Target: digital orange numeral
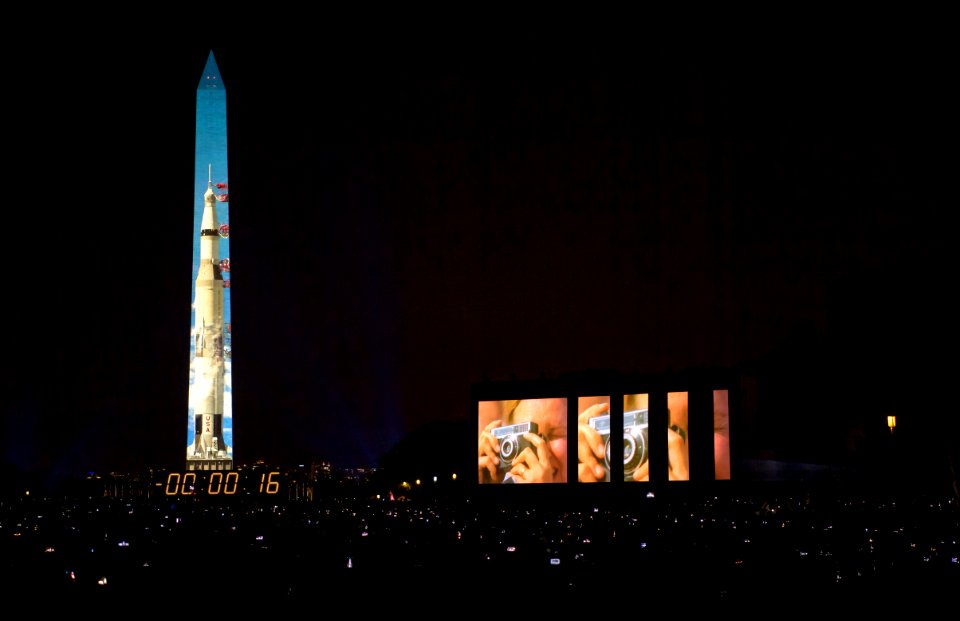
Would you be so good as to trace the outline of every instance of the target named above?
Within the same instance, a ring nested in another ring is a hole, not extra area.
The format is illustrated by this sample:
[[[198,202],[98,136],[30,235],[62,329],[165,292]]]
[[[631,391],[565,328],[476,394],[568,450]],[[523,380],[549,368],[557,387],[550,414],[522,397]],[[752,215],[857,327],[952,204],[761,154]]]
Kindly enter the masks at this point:
[[[177,494],[181,478],[179,473],[170,473],[167,478],[165,492],[166,496],[172,496]],[[171,482],[173,482],[172,489],[171,488]]]
[[[213,472],[210,477],[207,491],[208,495],[216,495],[220,493],[222,484],[223,476],[222,472]],[[216,481],[216,487],[214,490],[214,484]]]
[[[274,480],[274,476],[281,474],[278,472],[270,472],[267,478],[266,493],[269,494],[276,494],[279,489],[279,482]]]
[[[279,492],[279,482],[274,480],[274,476],[281,474],[278,472],[272,472],[268,474],[262,474],[259,489],[260,493],[275,494]],[[266,481],[266,490],[264,486]]]
[[[183,475],[182,480],[181,487],[181,495],[188,496],[193,494],[193,487],[195,484],[196,478],[196,474],[192,472],[188,472]],[[190,487],[188,489],[188,483]]]
[[[232,495],[236,493],[238,482],[238,476],[239,476],[237,472],[229,472],[226,476],[226,481],[222,492],[226,495]]]

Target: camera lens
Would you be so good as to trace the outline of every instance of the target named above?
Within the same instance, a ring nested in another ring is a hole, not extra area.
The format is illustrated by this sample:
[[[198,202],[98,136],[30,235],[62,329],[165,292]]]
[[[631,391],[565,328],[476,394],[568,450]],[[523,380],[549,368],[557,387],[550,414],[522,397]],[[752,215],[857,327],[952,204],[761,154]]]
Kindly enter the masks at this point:
[[[507,438],[501,441],[500,449],[501,459],[504,461],[509,461],[513,459],[516,448],[516,444],[513,438]]]
[[[638,448],[636,440],[631,434],[625,434],[623,441],[623,454],[624,472],[631,472],[639,466],[638,452]]]

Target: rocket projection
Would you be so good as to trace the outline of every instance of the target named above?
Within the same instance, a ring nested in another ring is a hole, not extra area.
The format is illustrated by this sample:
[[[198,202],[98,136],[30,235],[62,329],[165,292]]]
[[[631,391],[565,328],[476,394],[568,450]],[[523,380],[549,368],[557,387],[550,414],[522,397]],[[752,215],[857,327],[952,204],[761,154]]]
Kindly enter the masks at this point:
[[[188,470],[229,470],[233,467],[230,285],[227,162],[226,95],[217,64],[211,50],[197,92],[193,274],[192,309],[186,464]]]

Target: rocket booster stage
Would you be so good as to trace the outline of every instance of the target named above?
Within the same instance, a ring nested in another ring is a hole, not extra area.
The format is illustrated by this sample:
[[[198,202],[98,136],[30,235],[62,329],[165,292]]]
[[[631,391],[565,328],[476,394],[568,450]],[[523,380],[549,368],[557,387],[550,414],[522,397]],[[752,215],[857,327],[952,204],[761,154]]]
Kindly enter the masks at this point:
[[[195,416],[195,433],[191,457],[198,459],[227,459],[227,448],[223,434],[224,389],[225,362],[224,357],[224,284],[219,258],[219,236],[216,209],[217,198],[211,180],[205,193],[200,236],[200,261],[195,287],[195,356],[193,360],[194,383],[192,396]]]

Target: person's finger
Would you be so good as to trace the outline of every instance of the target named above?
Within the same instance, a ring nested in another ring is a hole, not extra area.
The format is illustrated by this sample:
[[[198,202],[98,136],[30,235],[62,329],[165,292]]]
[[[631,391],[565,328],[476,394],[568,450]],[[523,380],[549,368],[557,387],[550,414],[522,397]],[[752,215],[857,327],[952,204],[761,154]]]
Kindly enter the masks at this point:
[[[593,482],[597,482],[603,479],[597,477],[594,469],[584,464],[578,464],[578,481],[586,483]]]
[[[594,429],[586,425],[578,425],[578,439],[582,441],[578,443],[578,454],[579,456],[580,447],[587,446],[597,458],[603,458],[606,452],[604,438]]]
[[[500,455],[500,442],[493,434],[488,431],[484,431],[482,437],[481,435],[482,440],[490,446],[494,453]]]
[[[495,454],[499,455],[501,443],[493,434],[489,432],[485,432],[484,437],[486,443],[490,446],[492,450]]]
[[[593,472],[595,477],[599,480],[605,480],[607,474],[606,467],[600,463],[596,463],[593,467]]]
[[[514,466],[510,469],[509,474],[517,482],[530,482],[532,475],[532,470],[523,463],[519,459],[514,462]]]
[[[484,471],[485,471],[489,474],[490,480],[496,480],[497,469],[489,456],[481,456],[478,460],[478,471],[480,472],[481,478]]]
[[[578,424],[587,424],[590,419],[609,411],[609,403],[601,403],[599,404],[595,404],[587,408],[581,413],[578,416]]]
[[[487,443],[481,443],[479,450],[479,455],[488,457],[493,464],[497,466],[500,462],[500,459],[498,455],[495,451],[493,447]]]
[[[528,482],[537,482],[552,481],[555,468],[551,465],[549,460],[543,463],[536,452],[528,446],[523,449],[514,462],[520,473]]]
[[[582,425],[586,425],[589,420],[595,416],[599,416],[610,410],[610,403],[597,403],[592,405],[580,413],[577,417],[577,422]]]
[[[582,469],[584,467],[590,470],[597,479],[605,478],[606,471],[604,467],[597,458],[594,453],[595,449],[591,448],[586,442],[578,442],[578,459],[580,463],[578,467]]]
[[[551,452],[545,439],[538,435],[528,432],[524,434],[524,438],[528,440],[536,449],[537,456],[542,466],[548,466],[551,462]]]
[[[523,466],[527,469],[532,469],[542,467],[542,465],[536,453],[532,448],[528,446],[523,449],[517,456],[513,463]]]
[[[649,460],[644,462],[634,471],[633,478],[634,481],[647,481],[649,478]]]
[[[577,447],[578,461],[581,463],[585,463],[592,464],[597,462],[596,457],[592,448],[589,446],[588,441],[581,430],[578,440]]]
[[[501,419],[497,419],[492,421],[485,427],[484,431],[490,431],[493,429],[502,425],[502,421]]]
[[[483,483],[484,479],[484,473],[486,472],[491,481],[495,480],[497,469],[486,455],[484,455],[477,460],[477,469],[480,474],[480,482]]]

